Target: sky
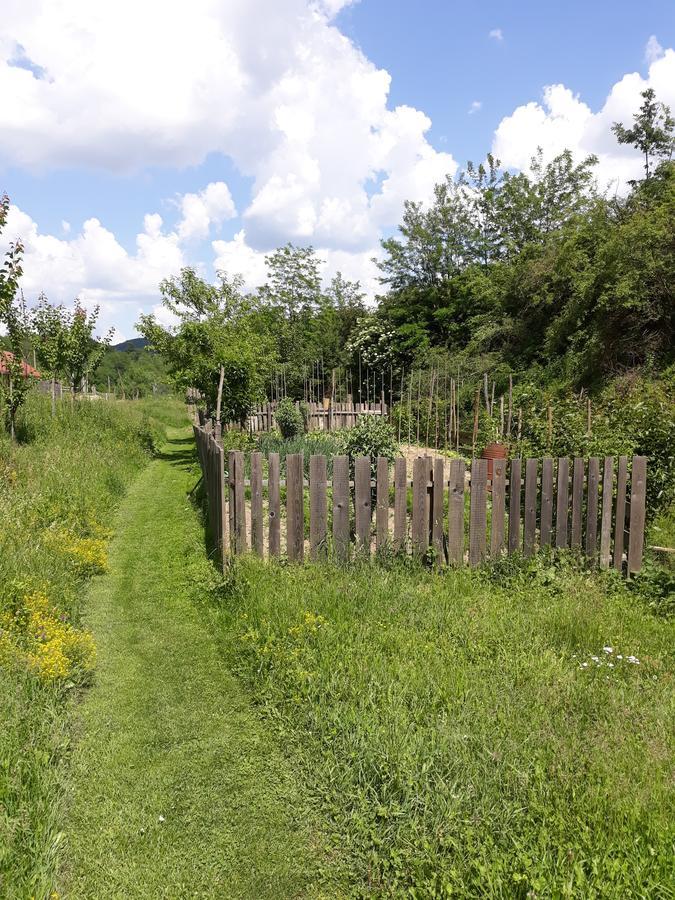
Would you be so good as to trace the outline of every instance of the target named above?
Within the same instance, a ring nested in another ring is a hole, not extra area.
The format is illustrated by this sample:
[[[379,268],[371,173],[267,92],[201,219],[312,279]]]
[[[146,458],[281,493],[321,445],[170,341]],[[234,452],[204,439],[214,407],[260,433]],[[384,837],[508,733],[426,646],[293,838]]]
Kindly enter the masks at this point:
[[[51,302],[99,304],[101,332],[113,324],[117,341],[133,337],[139,313],[153,311],[165,322],[158,283],[190,264],[211,281],[218,271],[241,275],[250,290],[265,280],[265,254],[288,241],[317,248],[326,281],[337,271],[360,282],[370,298],[376,293],[380,240],[397,229],[405,200],[428,201],[437,182],[492,151],[511,169],[524,169],[539,145],[548,160],[567,147],[579,158],[596,153],[600,186],[618,192],[642,170],[637,152],[617,144],[610,129],[615,120],[629,124],[648,85],[675,110],[675,0],[584,0],[468,4],[443,0],[98,0],[5,0],[0,25],[0,187],[12,203],[0,250],[19,238],[25,247],[22,287],[29,304],[43,291]]]

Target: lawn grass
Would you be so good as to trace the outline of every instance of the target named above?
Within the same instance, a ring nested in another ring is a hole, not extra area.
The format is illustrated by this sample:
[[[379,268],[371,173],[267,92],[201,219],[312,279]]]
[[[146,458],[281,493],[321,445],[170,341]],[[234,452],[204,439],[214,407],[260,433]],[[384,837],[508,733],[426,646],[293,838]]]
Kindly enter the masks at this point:
[[[27,636],[15,630],[7,641],[7,621],[26,622],[25,598],[37,592],[45,596],[62,621],[79,629],[82,601],[88,580],[105,562],[105,543],[114,512],[128,484],[149,461],[153,443],[159,433],[154,408],[142,403],[92,403],[60,404],[57,418],[51,419],[48,399],[34,394],[19,418],[20,444],[14,445],[0,435],[0,896],[9,900],[50,897],[61,843],[63,779],[71,742],[70,701],[82,680],[75,671],[67,679],[46,679],[23,666],[23,651],[28,647]],[[162,415],[184,420],[184,408],[165,399]]]
[[[335,849],[348,855],[351,877],[350,896],[654,898],[673,897],[675,820],[674,763],[673,621],[655,617],[614,579],[577,571],[563,559],[556,564],[537,559],[523,569],[512,559],[495,578],[466,570],[431,573],[409,565],[339,569],[328,565],[286,566],[245,557],[235,563],[218,607],[225,652],[283,740],[293,747],[308,785],[330,822]]]
[[[298,787],[291,761],[283,755],[271,731],[263,728],[238,680],[225,668],[205,601],[221,583],[204,551],[203,524],[186,497],[198,474],[192,437],[183,429],[135,482],[124,502],[110,554],[110,572],[95,583],[88,599],[86,620],[97,640],[99,661],[94,687],[88,692],[77,716],[82,736],[73,755],[70,813],[66,825],[61,889],[67,897],[174,898],[184,897],[271,898],[341,895],[335,882],[322,893],[329,880],[328,863],[315,813]]]

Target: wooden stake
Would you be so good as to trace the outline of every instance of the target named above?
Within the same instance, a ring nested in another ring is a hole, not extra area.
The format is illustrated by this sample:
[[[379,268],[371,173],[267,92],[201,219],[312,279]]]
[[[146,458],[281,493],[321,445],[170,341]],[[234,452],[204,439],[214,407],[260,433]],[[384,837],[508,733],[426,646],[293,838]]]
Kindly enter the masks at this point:
[[[472,458],[475,458],[478,432],[480,397],[480,389],[475,391],[474,400],[474,414],[473,427],[472,450]]]
[[[512,423],[512,397],[513,381],[512,376],[510,373],[509,378],[508,410],[507,425],[507,436],[510,438]]]

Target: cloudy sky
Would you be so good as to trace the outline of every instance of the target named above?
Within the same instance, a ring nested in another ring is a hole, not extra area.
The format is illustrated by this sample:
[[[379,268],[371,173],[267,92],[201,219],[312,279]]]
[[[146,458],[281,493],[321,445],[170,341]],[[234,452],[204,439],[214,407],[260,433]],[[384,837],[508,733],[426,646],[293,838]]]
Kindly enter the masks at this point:
[[[75,296],[102,307],[102,326],[116,325],[118,340],[133,336],[138,312],[158,307],[158,281],[190,263],[211,279],[219,269],[241,273],[251,288],[264,279],[264,254],[287,240],[317,247],[328,277],[338,269],[373,293],[378,285],[372,259],[382,238],[397,228],[404,199],[424,200],[444,175],[492,150],[507,167],[523,168],[539,144],[548,156],[568,147],[580,156],[595,152],[600,158],[599,177],[614,190],[641,172],[641,160],[610,135],[612,121],[629,122],[648,84],[675,110],[675,3],[671,0],[570,0],[564,5],[521,0],[508,4],[486,0],[478,6],[444,0],[50,0],[3,0],[0,21],[0,191],[9,193],[13,206],[0,246],[20,237],[25,245],[23,289],[30,302],[43,290],[53,302],[70,302]]]

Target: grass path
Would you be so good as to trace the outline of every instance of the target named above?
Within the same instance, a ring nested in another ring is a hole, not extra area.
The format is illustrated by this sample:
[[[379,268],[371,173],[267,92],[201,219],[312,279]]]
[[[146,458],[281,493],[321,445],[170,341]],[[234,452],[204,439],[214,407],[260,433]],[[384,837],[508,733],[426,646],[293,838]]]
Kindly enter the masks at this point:
[[[323,856],[312,828],[312,818],[295,783],[291,767],[251,709],[236,679],[226,670],[198,599],[214,576],[205,555],[201,523],[185,496],[196,480],[191,441],[184,430],[172,430],[166,452],[141,473],[123,503],[111,548],[109,573],[94,584],[88,603],[88,621],[97,641],[99,660],[95,685],[86,696],[80,712],[81,731],[74,757],[72,794],[66,830],[61,895],[68,898],[158,898],[162,897],[275,898],[319,895],[315,884]]]

